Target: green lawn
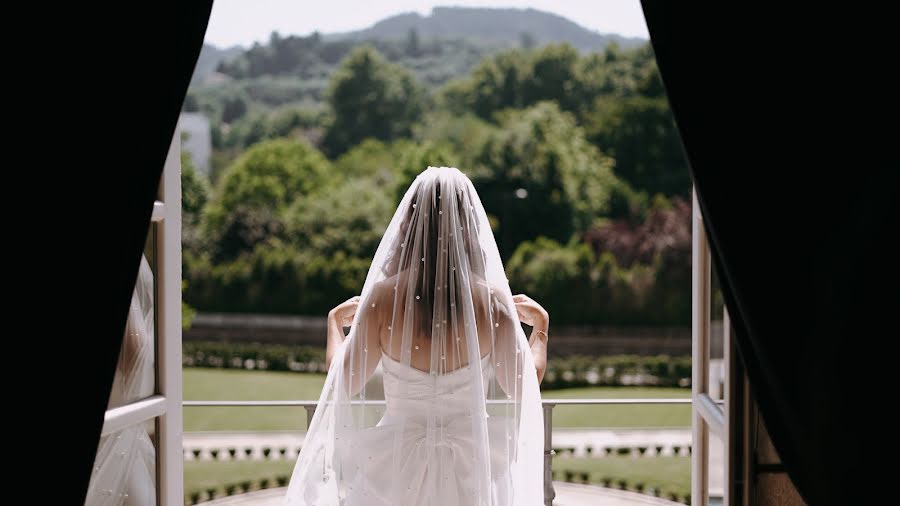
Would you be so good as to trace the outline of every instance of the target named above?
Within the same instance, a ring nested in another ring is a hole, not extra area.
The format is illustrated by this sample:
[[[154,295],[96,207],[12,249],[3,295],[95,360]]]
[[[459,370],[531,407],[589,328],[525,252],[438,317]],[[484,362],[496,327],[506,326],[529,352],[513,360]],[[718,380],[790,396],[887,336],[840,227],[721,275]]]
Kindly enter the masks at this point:
[[[286,372],[246,371],[222,369],[184,368],[184,400],[318,400],[326,376],[320,374],[303,374]],[[224,407],[185,407],[184,412],[184,431],[244,431],[301,430],[306,428],[306,410],[301,408],[266,407],[262,408]]]
[[[690,427],[690,405],[607,406],[599,405],[559,406],[554,407],[553,427]],[[545,399],[611,398],[690,398],[690,390],[673,388],[632,387],[591,387],[544,391],[541,396]]]
[[[218,369],[184,368],[184,400],[318,400],[324,381],[324,375],[277,372]],[[652,405],[648,406],[557,406],[554,410],[553,427],[669,427],[690,425],[690,406],[676,406]],[[301,430],[305,428],[306,413],[303,408],[244,408],[236,407],[204,408],[184,408],[185,431],[200,431],[221,430],[232,431]],[[633,387],[595,387],[545,391],[543,398],[645,398],[649,397],[670,398],[689,398],[690,392],[685,389]]]
[[[626,457],[614,456],[597,458],[555,458],[553,462],[555,480],[565,480],[565,470],[576,472],[574,481],[581,482],[581,472],[590,472],[589,480],[594,483],[602,483],[604,478],[612,480],[612,486],[618,489],[618,480],[626,480],[628,489],[634,489],[638,483],[642,484],[645,491],[650,488],[659,489],[665,497],[674,492],[680,499],[690,493],[690,456],[635,457]]]
[[[567,470],[575,473],[573,477],[576,482],[582,482],[582,472],[588,472],[591,483],[603,484],[604,478],[611,480],[613,487],[618,487],[619,480],[625,480],[629,489],[635,489],[637,484],[642,484],[644,489],[654,488],[662,491],[662,495],[667,497],[669,493],[676,493],[680,499],[690,492],[690,457],[625,457],[613,456],[598,458],[556,458],[553,463],[554,479],[560,481],[565,480]],[[219,496],[224,494],[224,486],[237,485],[245,481],[251,481],[251,489],[257,489],[262,478],[268,479],[271,487],[279,486],[276,481],[277,476],[290,477],[294,464],[294,460],[280,461],[195,462],[191,461],[185,462],[185,492],[189,498],[192,492],[203,492],[210,488],[216,488]]]

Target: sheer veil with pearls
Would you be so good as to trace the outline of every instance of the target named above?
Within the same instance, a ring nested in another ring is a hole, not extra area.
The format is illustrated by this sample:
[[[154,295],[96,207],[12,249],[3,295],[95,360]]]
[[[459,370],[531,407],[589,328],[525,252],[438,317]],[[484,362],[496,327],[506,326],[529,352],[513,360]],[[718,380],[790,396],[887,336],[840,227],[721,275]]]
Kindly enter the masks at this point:
[[[368,272],[349,334],[333,358],[317,409],[306,434],[288,488],[285,504],[318,506],[355,505],[543,505],[543,422],[537,376],[528,343],[518,317],[488,218],[471,181],[457,168],[429,167],[410,184],[384,234]]]
[[[85,506],[150,506],[157,504],[156,489],[156,452],[154,444],[155,421],[149,420],[109,433],[104,432],[100,438],[85,502]],[[153,272],[146,257],[142,256],[137,279],[133,291],[120,354],[118,360],[108,405],[111,409],[152,396],[155,389],[154,355],[155,351],[154,316],[154,285]]]

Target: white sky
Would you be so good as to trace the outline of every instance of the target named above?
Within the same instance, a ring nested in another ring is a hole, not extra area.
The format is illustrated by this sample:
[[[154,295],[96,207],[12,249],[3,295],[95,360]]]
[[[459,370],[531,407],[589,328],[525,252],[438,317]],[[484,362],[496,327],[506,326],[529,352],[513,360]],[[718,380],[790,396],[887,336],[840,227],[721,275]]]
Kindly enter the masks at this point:
[[[521,0],[517,1],[497,0],[452,0],[441,2],[418,0],[393,0],[387,1],[365,0],[215,0],[205,40],[219,47],[228,47],[236,44],[247,46],[256,41],[266,42],[273,29],[283,35],[305,35],[317,30],[323,33],[344,32],[365,28],[382,19],[398,13],[414,11],[426,16],[434,6],[448,6],[533,8],[561,15],[589,29],[604,33],[615,33],[626,36],[649,37],[639,0]]]

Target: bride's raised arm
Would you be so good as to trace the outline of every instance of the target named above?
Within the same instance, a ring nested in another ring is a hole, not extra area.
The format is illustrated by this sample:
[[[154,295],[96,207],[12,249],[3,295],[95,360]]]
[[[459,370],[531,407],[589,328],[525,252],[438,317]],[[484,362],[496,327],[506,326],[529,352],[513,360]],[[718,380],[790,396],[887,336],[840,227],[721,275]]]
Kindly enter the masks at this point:
[[[331,372],[331,362],[340,353],[342,360],[341,378],[349,396],[353,396],[359,393],[376,369],[381,358],[380,333],[385,320],[384,311],[377,303],[381,290],[376,286],[363,302],[358,295],[331,310],[328,317],[328,332],[326,354],[326,366]],[[342,327],[356,325],[345,338]],[[342,354],[338,348],[344,346]]]
[[[521,328],[520,321],[532,326],[531,334],[527,344],[530,350],[539,384],[541,383],[546,370],[547,356],[547,330],[549,317],[540,305],[525,295],[507,296],[501,289],[494,289],[494,294],[500,294],[493,315],[495,329],[493,353],[496,358],[493,362],[498,383],[507,395],[517,398],[521,388],[521,378],[525,365],[523,358],[525,343],[520,342],[517,337],[517,327]]]

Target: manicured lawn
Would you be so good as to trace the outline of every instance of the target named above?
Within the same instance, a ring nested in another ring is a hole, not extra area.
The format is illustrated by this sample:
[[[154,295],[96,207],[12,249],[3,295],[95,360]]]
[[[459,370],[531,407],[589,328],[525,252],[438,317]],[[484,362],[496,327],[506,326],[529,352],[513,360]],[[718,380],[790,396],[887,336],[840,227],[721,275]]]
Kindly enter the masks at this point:
[[[660,489],[664,498],[674,491],[680,499],[690,492],[690,456],[619,457],[613,456],[597,458],[555,458],[553,464],[554,480],[565,480],[565,471],[571,471],[575,473],[573,481],[582,482],[581,472],[588,472],[590,482],[600,484],[606,478],[612,481],[612,487],[617,488],[619,480],[625,480],[628,488],[634,490],[638,483],[642,484],[645,491],[650,488]]]
[[[325,375],[277,372],[216,369],[184,368],[184,399],[189,400],[318,400]],[[554,410],[554,427],[669,427],[690,425],[690,409],[687,405],[679,406],[651,405],[647,406],[557,406]],[[305,429],[306,411],[301,408],[242,408],[238,407],[204,408],[185,408],[185,431],[207,431],[214,430],[237,431],[299,430]],[[668,388],[621,387],[595,387],[545,391],[543,398],[650,398],[683,398],[689,396],[689,390]]]
[[[612,486],[618,488],[619,480],[625,480],[628,488],[633,490],[639,482],[643,485],[645,492],[651,488],[659,489],[664,497],[673,492],[681,498],[690,492],[690,458],[681,456],[675,457],[624,457],[615,456],[596,458],[554,458],[553,468],[555,480],[562,481],[566,479],[566,470],[575,474],[569,476],[576,482],[582,482],[582,472],[589,472],[589,482],[602,484],[604,478],[611,480]],[[185,492],[189,498],[192,491],[200,492],[205,495],[207,488],[217,488],[217,496],[223,495],[228,484],[239,486],[241,482],[251,481],[251,489],[258,489],[260,480],[269,479],[269,488],[278,486],[276,480],[278,476],[290,477],[294,464],[294,460],[278,461],[195,462],[191,461],[185,462]]]
[[[246,371],[222,369],[184,368],[184,400],[318,400],[326,376],[319,374],[302,374],[286,372]],[[306,428],[306,411],[302,408],[267,407],[263,408],[223,407],[186,407],[184,411],[184,431],[245,431],[302,430]]]
[[[184,368],[184,399],[189,400],[318,400],[325,375],[277,372]],[[659,488],[666,497],[671,491],[682,497],[689,492],[690,457],[625,457],[613,456],[597,458],[556,458],[553,463],[556,480],[564,480],[566,470],[574,473],[573,480],[581,482],[583,472],[588,472],[590,482],[599,483],[607,477],[616,488],[619,480],[625,480],[630,488],[641,482],[645,488]],[[554,427],[635,427],[690,426],[690,410],[688,406],[559,406],[554,409]],[[185,431],[225,430],[230,431],[305,430],[306,411],[301,408],[268,408],[185,408]],[[226,485],[250,481],[252,489],[258,489],[260,479],[269,479],[269,487],[275,487],[277,476],[290,476],[294,464],[292,460],[265,461],[185,462],[185,489],[188,499],[191,492],[201,492],[204,499],[206,488],[217,488],[217,495],[222,495]],[[632,387],[596,387],[546,391],[542,393],[544,398],[681,398],[689,396],[688,390]]]
[[[554,408],[553,427],[690,427],[690,405],[685,405],[607,406],[595,405],[585,406],[558,406]],[[544,399],[609,398],[689,398],[691,390],[670,388],[626,387],[592,387],[545,391],[541,393]]]

